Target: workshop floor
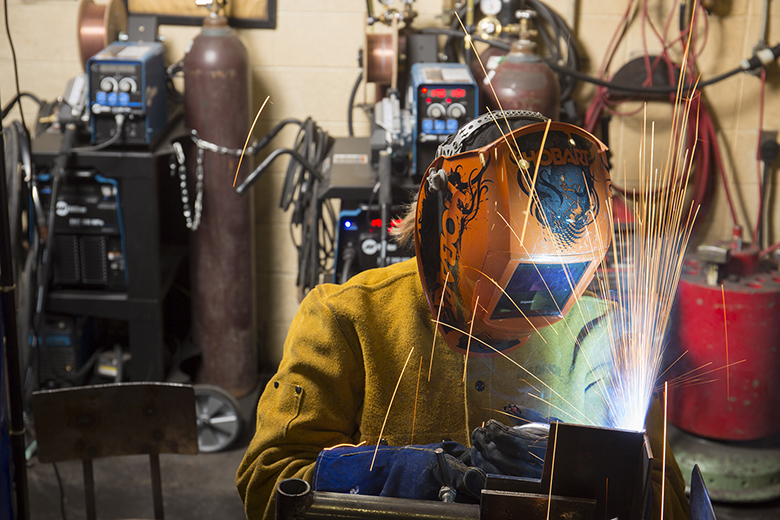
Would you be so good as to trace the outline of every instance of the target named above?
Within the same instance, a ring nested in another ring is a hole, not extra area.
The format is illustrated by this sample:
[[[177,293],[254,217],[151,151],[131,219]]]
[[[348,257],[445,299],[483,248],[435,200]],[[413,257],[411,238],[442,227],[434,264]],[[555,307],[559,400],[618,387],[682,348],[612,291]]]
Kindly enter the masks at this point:
[[[235,487],[234,480],[236,471],[254,431],[254,411],[259,395],[255,392],[239,400],[245,422],[242,435],[232,448],[221,452],[193,455],[161,455],[160,460],[163,490],[165,520],[241,520],[245,518],[242,504]],[[135,518],[154,518],[148,456],[131,456],[118,458],[96,459],[93,464],[96,495],[96,510],[98,519]],[[81,461],[57,463],[57,467],[63,484],[65,516],[61,511],[60,493],[53,464],[40,464],[34,456],[28,465],[30,520],[77,520],[86,518]]]
[[[239,400],[246,425],[240,439],[232,448],[218,453],[195,455],[160,455],[165,515],[167,520],[241,520],[245,518],[242,505],[234,486],[234,475],[254,431],[254,411],[259,394],[255,392]],[[153,518],[153,513],[148,458],[141,456],[95,460],[94,466],[97,501],[97,515],[100,520],[122,518]],[[65,516],[61,511],[60,493],[53,464],[40,464],[34,456],[28,467],[31,520],[86,519],[81,462],[57,463],[63,486]],[[780,499],[767,503],[744,505],[715,504],[716,520],[777,520],[780,516]]]

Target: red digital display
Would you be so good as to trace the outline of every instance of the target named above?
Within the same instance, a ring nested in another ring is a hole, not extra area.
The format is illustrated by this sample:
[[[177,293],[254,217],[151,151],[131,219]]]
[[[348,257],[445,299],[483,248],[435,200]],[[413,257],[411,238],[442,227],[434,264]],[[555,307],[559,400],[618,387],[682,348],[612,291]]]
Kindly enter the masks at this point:
[[[371,220],[371,224],[372,228],[381,228],[382,224],[381,218],[376,218]],[[393,228],[398,226],[404,221],[401,219],[391,219],[390,224],[388,231]]]
[[[467,95],[465,89],[458,88],[456,89],[452,89],[451,94],[452,98],[463,98]]]
[[[430,94],[431,97],[436,98],[442,98],[446,97],[447,93],[446,94],[446,89],[442,88],[438,88],[436,89],[431,89]]]

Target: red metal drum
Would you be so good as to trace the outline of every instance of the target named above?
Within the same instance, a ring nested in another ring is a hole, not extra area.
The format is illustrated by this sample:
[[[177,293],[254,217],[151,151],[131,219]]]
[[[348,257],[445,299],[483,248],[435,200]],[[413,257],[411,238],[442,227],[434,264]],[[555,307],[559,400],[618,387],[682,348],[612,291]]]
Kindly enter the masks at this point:
[[[704,272],[705,266],[696,260],[687,260],[679,284],[668,335],[669,341],[665,358],[671,362],[688,351],[664,376],[669,382],[669,420],[681,429],[700,436],[722,440],[756,440],[780,432],[780,323],[780,275],[758,265],[757,251],[746,254],[732,254],[728,272],[743,271],[737,281],[724,280],[722,285],[710,286],[705,283]],[[724,294],[725,298],[725,328],[724,323]]]

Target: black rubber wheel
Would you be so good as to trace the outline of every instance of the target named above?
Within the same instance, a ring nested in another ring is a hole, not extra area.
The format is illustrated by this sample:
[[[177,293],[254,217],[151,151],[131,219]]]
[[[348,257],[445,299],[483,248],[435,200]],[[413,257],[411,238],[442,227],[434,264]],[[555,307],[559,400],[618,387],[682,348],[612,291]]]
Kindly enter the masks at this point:
[[[203,453],[218,452],[231,446],[241,434],[243,423],[238,402],[229,392],[218,386],[198,384],[193,386],[195,395],[199,450]]]

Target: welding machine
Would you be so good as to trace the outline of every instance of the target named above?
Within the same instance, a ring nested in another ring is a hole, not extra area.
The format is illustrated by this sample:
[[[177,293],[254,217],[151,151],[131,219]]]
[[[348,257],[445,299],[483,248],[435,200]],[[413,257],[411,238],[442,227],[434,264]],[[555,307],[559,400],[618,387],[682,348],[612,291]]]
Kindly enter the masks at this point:
[[[122,224],[117,181],[98,174],[91,170],[72,172],[67,183],[61,186],[55,208],[54,237],[52,260],[53,286],[57,288],[123,291],[127,288]],[[51,203],[51,179],[49,174],[43,173],[35,177],[35,187],[40,196],[43,211],[48,213]]]
[[[429,164],[433,161],[438,145],[461,126],[478,116],[479,109],[477,84],[467,66],[459,63],[415,63],[411,69],[411,81],[408,99],[411,99],[412,117],[414,121],[412,171],[422,174]]]
[[[121,137],[117,139],[117,144],[132,145],[150,145],[167,123],[166,74],[162,44],[158,42],[114,42],[88,60],[87,65],[89,106],[91,113],[91,138],[93,143],[102,143],[113,137],[119,127],[114,116],[122,114],[126,117]]]
[[[371,212],[364,208],[359,208],[350,210],[341,210],[339,217],[339,225],[337,235],[334,271],[334,283],[344,283],[350,276],[367,269],[380,267],[381,234],[382,218],[371,218]],[[386,245],[387,249],[386,265],[404,261],[414,256],[413,244],[405,248],[389,240]],[[399,214],[403,213],[403,206],[393,207],[392,214]]]
[[[41,386],[57,385],[64,380],[69,381],[74,384],[84,384],[87,374],[76,377],[96,348],[96,324],[94,319],[82,316],[48,315],[44,321],[41,333],[41,351],[37,359],[37,367],[38,381]]]

